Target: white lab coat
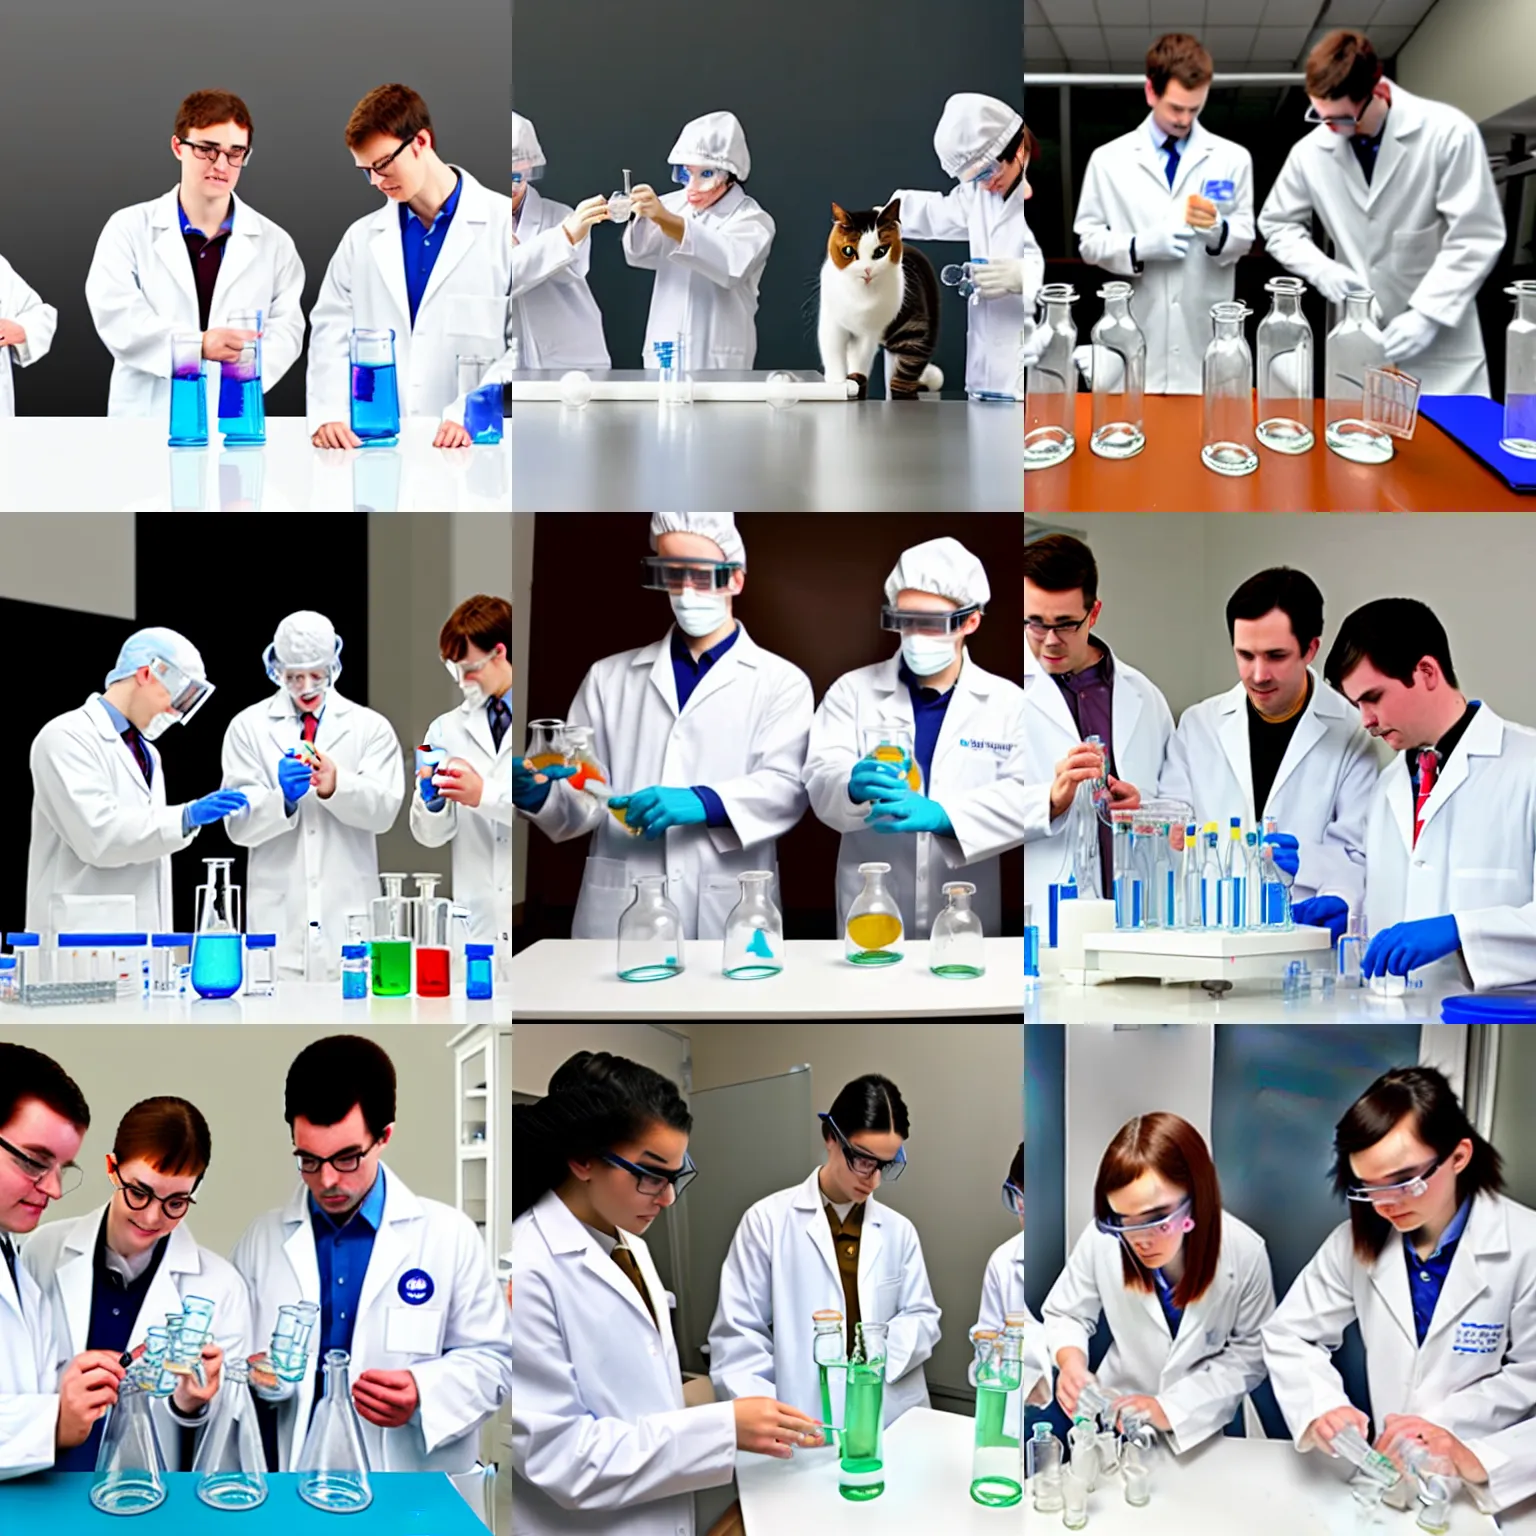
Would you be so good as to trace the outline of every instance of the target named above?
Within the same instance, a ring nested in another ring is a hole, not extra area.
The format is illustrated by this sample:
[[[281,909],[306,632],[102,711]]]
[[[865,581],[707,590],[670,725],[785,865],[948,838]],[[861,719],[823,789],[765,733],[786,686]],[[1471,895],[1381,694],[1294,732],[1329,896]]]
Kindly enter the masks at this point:
[[[1043,1405],[1049,1401],[1051,1372],[1042,1325],[1027,1306],[1024,1293],[1024,1236],[1022,1232],[999,1246],[990,1257],[985,1272],[976,1328],[1002,1330],[1007,1314],[1023,1314],[1026,1320],[1024,1364],[1022,1390],[1009,1397],[1005,1415],[1005,1433],[1015,1439],[1020,1439],[1024,1404]],[[969,1373],[970,1383],[975,1385],[975,1364],[973,1359]]]
[[[86,280],[86,298],[100,338],[114,358],[107,416],[168,419],[171,388],[171,334],[200,331],[199,305],[192,266],[178,216],[178,190],[174,188],[158,198],[114,212],[101,233]],[[262,380],[264,393],[269,391],[297,360],[303,347],[305,323],[301,305],[305,270],[291,236],[241,198],[235,198],[233,228],[224,250],[209,312],[209,328],[227,327],[234,312],[262,312]],[[221,369],[217,363],[205,363],[209,422],[217,419]]]
[[[498,1410],[511,1388],[511,1318],[502,1288],[496,1283],[483,1241],[468,1216],[440,1202],[416,1195],[381,1162],[387,1180],[383,1213],[362,1286],[352,1339],[350,1380],[367,1370],[411,1371],[420,1395],[419,1407],[404,1426],[385,1430],[362,1419],[359,1426],[372,1471],[446,1472],[473,1507],[482,1505],[477,1459],[481,1425]],[[285,1205],[258,1216],[238,1242],[231,1258],[250,1290],[255,1340],[270,1339],[280,1306],[303,1301],[321,1304],[320,1282],[307,1188],[300,1182]],[[291,1470],[309,1424],[315,1376],[307,1375],[292,1399],[277,1406],[280,1470]],[[407,1303],[403,1283],[412,1274],[426,1274],[433,1287],[425,1302]]]
[[[181,1312],[185,1297],[198,1296],[213,1303],[212,1338],[228,1360],[245,1360],[252,1351],[249,1297],[243,1280],[228,1261],[197,1244],[185,1221],[170,1233],[162,1259],[142,1302],[127,1347],[133,1350],[145,1341],[147,1328],[163,1326],[167,1314]],[[46,1223],[38,1228],[21,1249],[20,1259],[41,1289],[66,1363],[87,1349],[93,1290],[96,1241],[106,1204],[84,1215]],[[178,1418],[168,1397],[151,1402],[161,1444],[174,1456]]]
[[[1340,896],[1358,910],[1365,883],[1365,822],[1380,767],[1377,745],[1360,723],[1359,711],[1311,671],[1312,697],[1297,722],[1263,808],[1255,807],[1246,692],[1241,683],[1186,709],[1168,746],[1157,795],[1182,799],[1193,805],[1199,825],[1214,819],[1225,834],[1230,816],[1241,815],[1246,829],[1270,815],[1278,820],[1278,829],[1298,838],[1300,866],[1291,892],[1294,902],[1320,895]]]
[[[102,898],[127,898],[133,902],[132,929],[151,933],[173,931],[170,855],[190,845],[195,836],[181,833],[182,805],[168,805],[161,756],[153,743],[144,742],[153,766],[152,783],[147,785],[131,751],[116,731],[98,693],[93,693],[83,705],[49,721],[33,740],[30,753],[33,799],[27,880],[26,923],[47,949],[58,932],[68,930],[86,905]]]
[[[1310,235],[1315,212],[1335,246],[1337,259],[1375,290],[1382,325],[1413,307],[1442,327],[1430,347],[1402,365],[1421,380],[1424,394],[1491,392],[1475,300],[1504,247],[1505,223],[1479,128],[1454,106],[1419,97],[1393,81],[1390,107],[1370,186],[1348,141],[1320,124],[1293,146],[1260,212],[1259,227],[1271,256],[1311,284],[1328,261]]]
[[[1481,1485],[1469,1483],[1464,1485],[1479,1509],[1490,1514],[1509,1510],[1536,1496],[1536,1414],[1518,1424],[1486,1436],[1473,1436],[1465,1442],[1488,1472],[1488,1481]]]
[[[685,337],[685,367],[689,370],[750,370],[754,366],[757,342],[755,322],[759,288],[775,232],[775,222],[738,183],[707,209],[697,211],[688,206],[686,187],[660,197],[663,208],[684,220],[684,237],[680,243],[670,240],[652,221],[633,217],[623,235],[624,256],[630,266],[652,270],[656,274],[644,341],[643,368],[656,367],[652,343]]]
[[[69,1357],[56,1325],[54,1313],[25,1264],[18,1262],[14,1287],[8,1267],[0,1257],[0,1482],[51,1468],[56,1458],[55,1437],[59,1407],[58,1382]]]
[[[1024,659],[1026,779],[1030,787],[1031,828],[1024,848],[1025,901],[1031,905],[1034,924],[1044,930],[1051,883],[1064,883],[1071,875],[1070,809],[1054,821],[1050,819],[1049,797],[1057,763],[1082,739],[1060,687],[1026,645]],[[1145,800],[1153,797],[1173,728],[1172,714],[1161,691],[1145,675],[1115,655],[1111,710],[1114,776],[1136,786]]]
[[[407,786],[401,746],[386,717],[329,690],[313,744],[337,764],[337,790],[324,801],[313,787],[301,797],[292,816],[287,814],[277,775],[278,762],[302,741],[299,715],[287,688],[278,688],[270,697],[238,713],[227,728],[222,751],[223,788],[244,790],[250,803],[250,814],[226,822],[231,842],[251,850],[247,863],[246,906],[248,930],[277,934],[279,968],[302,975],[310,941],[315,940],[314,973],[318,979],[337,979],[348,911],[366,911],[379,892],[377,838],[394,824]]]
[[[1096,1373],[1106,1392],[1155,1396],[1169,1419],[1171,1448],[1179,1455],[1224,1430],[1245,1398],[1265,1377],[1260,1329],[1275,1307],[1273,1283],[1265,1240],[1229,1212],[1223,1212],[1219,1264],[1210,1288],[1186,1308],[1175,1339],[1156,1294],[1127,1288],[1122,1265],[1122,1240],[1100,1232],[1093,1223],[1085,1228],[1043,1305],[1048,1352],[1053,1363],[1064,1348],[1087,1350],[1101,1310],[1114,1341]]]
[[[18,346],[0,347],[0,417],[15,416],[13,366],[26,367],[44,357],[50,349],[57,322],[57,311],[54,306],[43,302],[5,259],[0,256],[0,320],[10,320],[22,326],[27,333],[26,340]]]
[[[602,317],[587,282],[591,253],[591,235],[572,246],[561,225],[572,210],[568,205],[545,198],[530,184],[514,222],[515,245],[511,260],[512,326],[521,343],[521,367],[531,369],[609,369],[611,362],[603,334]]]
[[[1413,846],[1414,789],[1409,781],[1406,756],[1398,756],[1380,775],[1369,808],[1366,835],[1365,922],[1371,936],[1396,923],[1448,914],[1455,917],[1461,941],[1460,962],[1453,954],[1418,973],[1452,986],[1470,981],[1478,990],[1536,981],[1536,731],[1503,720],[1483,702],[1440,774],[1428,801],[1417,847]]]
[[[997,856],[1022,842],[1026,835],[1026,751],[1022,689],[972,662],[967,648],[935,746],[925,794],[945,809],[955,835],[878,833],[865,823],[873,807],[848,799],[848,783],[853,767],[863,754],[861,730],[889,720],[914,730],[910,692],[899,674],[901,655],[845,674],[834,682],[816,711],[804,773],[813,812],[841,835],[836,871],[838,930],[865,883],[857,868],[862,862],[889,862],[888,889],[899,905],[908,938],[926,938],[945,901],[942,885],[959,878],[977,886],[971,903],[989,936],[1001,931],[1001,893]]]
[[[353,328],[393,329],[400,415],[438,417],[458,396],[456,354],[463,343],[451,331],[454,297],[488,299],[511,292],[511,201],[508,195],[491,191],[460,167],[453,167],[463,179],[459,201],[412,324],[406,282],[399,205],[391,201],[350,225],[329,263],[310,317],[311,333],[306,380],[307,429],[312,433],[325,423],[350,421],[350,339]]]
[[[721,1273],[718,1305],[709,1331],[710,1377],[721,1398],[771,1396],[819,1420],[822,1415],[818,1370],[813,1357],[813,1312],[823,1309],[845,1310],[846,1302],[817,1169],[801,1184],[757,1201],[741,1218]],[[931,1291],[917,1231],[909,1219],[872,1198],[866,1201],[858,1256],[858,1291],[862,1321],[888,1324],[883,1421],[888,1426],[911,1408],[930,1406],[923,1364],[931,1355],[940,1337],[940,1310]]]
[[[1422,1346],[1417,1342],[1403,1241],[1392,1232],[1374,1263],[1364,1264],[1354,1255],[1350,1222],[1339,1223],[1308,1263],[1262,1331],[1264,1359],[1275,1395],[1299,1451],[1312,1447],[1307,1430],[1319,1415],[1350,1404],[1342,1380],[1330,1359],[1350,1321],[1358,1322],[1365,1348],[1370,1401],[1378,1434],[1387,1414],[1419,1415],[1467,1441],[1488,1436],[1527,1417],[1536,1398],[1536,1211],[1494,1193],[1476,1196]]]
[[[903,240],[968,241],[970,260],[1024,259],[1023,292],[966,303],[967,341],[966,388],[969,393],[988,392],[1016,395],[1019,389],[1020,338],[1034,312],[1035,295],[1044,277],[1044,259],[1037,240],[1027,227],[1022,181],[1007,199],[985,190],[977,183],[961,183],[947,193],[899,189],[891,197],[901,199],[900,221]]]
[[[761,648],[740,625],[737,641],[703,676],[679,713],[671,652],[672,631],[650,646],[604,658],[589,670],[567,715],[569,723],[593,727],[595,756],[608,768],[615,792],[626,793],[654,785],[711,787],[725,806],[729,825],[673,827],[654,840],[629,836],[600,801],[557,780],[540,811],[528,818],[556,842],[592,833],[571,936],[612,939],[639,876],[665,874],[687,938],[723,938],[725,921],[740,895],[738,874],[750,870],[777,870],[775,842],[797,824],[807,804],[801,780],[812,716],[812,687],[801,669]]]
[[[642,1238],[625,1233],[660,1325],[654,1324],[630,1280],[555,1193],[549,1192],[514,1221],[513,1278],[516,1300],[512,1312],[514,1375],[511,1445],[515,1536],[555,1536],[566,1532],[606,1536],[694,1536],[693,1491],[728,1484],[735,1472],[735,1411],[730,1401],[685,1408],[671,1313],[672,1305]]]
[[[1134,282],[1133,313],[1147,340],[1146,390],[1153,394],[1200,394],[1203,356],[1212,338],[1211,305],[1233,299],[1236,264],[1254,242],[1253,175],[1250,152],[1196,123],[1182,146],[1172,189],[1166,180],[1166,158],[1153,144],[1149,115],[1137,127],[1092,151],[1074,224],[1084,262]],[[1129,248],[1135,235],[1181,222],[1185,203],[1209,179],[1232,180],[1236,194],[1224,245],[1213,255],[1207,242],[1215,232],[1194,232],[1183,261],[1152,261],[1136,276]]]

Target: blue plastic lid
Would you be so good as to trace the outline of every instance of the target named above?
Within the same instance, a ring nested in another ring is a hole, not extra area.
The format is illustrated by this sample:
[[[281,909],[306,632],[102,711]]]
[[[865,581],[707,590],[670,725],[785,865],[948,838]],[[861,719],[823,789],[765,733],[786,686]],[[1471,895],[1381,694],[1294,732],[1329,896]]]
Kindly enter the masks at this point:
[[[245,944],[247,949],[266,949],[275,948],[276,938],[275,934],[249,934],[245,935]]]
[[[37,933],[25,932],[14,932],[5,934],[5,941],[13,947],[22,946],[40,946],[40,937]]]
[[[1536,1024],[1536,990],[1511,990],[1480,994],[1463,994],[1444,998],[1442,1005],[1442,1023],[1505,1023]]]
[[[182,947],[188,947],[193,943],[194,935],[190,933],[159,933],[153,935],[151,939],[151,946],[157,948]]]
[[[13,954],[12,956],[0,956],[0,970],[14,969],[16,962],[16,958]]]
[[[148,935],[144,933],[83,932],[79,933],[60,933],[57,937],[57,947],[126,947],[143,946],[148,943]]]
[[[350,959],[365,958],[368,952],[368,946],[364,944],[345,944],[342,949],[343,959]]]
[[[494,946],[490,944],[466,944],[466,959],[488,959],[493,956]]]

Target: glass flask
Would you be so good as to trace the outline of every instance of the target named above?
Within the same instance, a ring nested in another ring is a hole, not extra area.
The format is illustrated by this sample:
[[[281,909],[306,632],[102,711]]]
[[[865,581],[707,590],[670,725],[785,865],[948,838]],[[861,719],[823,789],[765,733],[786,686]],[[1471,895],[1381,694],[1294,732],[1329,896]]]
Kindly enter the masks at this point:
[[[504,422],[502,385],[498,380],[485,384],[480,383],[492,366],[493,360],[486,356],[458,355],[457,360],[457,389],[465,399],[464,425],[474,445],[492,445],[503,441]]]
[[[617,932],[619,978],[627,981],[646,982],[674,977],[684,971],[686,959],[682,917],[667,895],[667,877],[659,875],[638,877],[634,883],[635,897],[620,915]]]
[[[951,881],[941,888],[949,903],[936,915],[931,931],[928,955],[930,969],[935,975],[948,979],[973,979],[985,974],[985,952],[983,928],[978,914],[972,909],[971,900],[976,890],[975,884]]]
[[[1097,1486],[1099,1469],[1097,1439],[1097,1419],[1086,1417],[1081,1403],[1068,1435],[1070,1470],[1082,1479],[1091,1493]]]
[[[975,1355],[976,1402],[972,1475],[969,1493],[973,1501],[991,1507],[1009,1507],[1021,1502],[1023,1490],[1019,1478],[1019,1441],[1005,1432],[1009,1396],[1022,1390],[1023,1323],[1020,1319],[1017,1327],[998,1332],[981,1327],[970,1333]]]
[[[325,1395],[316,1407],[294,1469],[299,1474],[298,1495],[307,1503],[326,1512],[344,1513],[359,1511],[371,1504],[369,1466],[358,1417],[349,1389],[349,1353],[332,1349],[324,1357]]]
[[[375,996],[395,997],[409,995],[412,978],[412,902],[403,895],[404,873],[381,873],[383,894],[370,901],[372,989]]]
[[[615,191],[607,198],[609,219],[614,223],[627,223],[632,216],[633,208],[631,193],[631,171],[627,167],[623,171],[624,186],[622,191]]]
[[[1261,920],[1264,926],[1288,931],[1294,927],[1290,889],[1295,880],[1275,863],[1273,846],[1265,842],[1261,851],[1262,865],[1261,869],[1263,898]],[[1266,817],[1263,824],[1266,838],[1278,834],[1278,820],[1273,817]]]
[[[350,402],[350,427],[366,448],[397,446],[401,426],[393,330],[353,329],[350,340],[351,381]]]
[[[194,990],[203,998],[226,998],[240,991],[243,971],[243,941],[241,931],[241,888],[233,882],[234,859],[230,858],[204,859],[207,873],[205,883],[196,888],[196,928],[193,936],[190,979]]]
[[[260,446],[267,441],[262,376],[262,344],[260,334],[263,316],[260,312],[242,312],[229,315],[227,323],[230,328],[257,332],[254,337],[244,343],[239,359],[221,363],[217,419],[226,446]]]
[[[453,920],[453,904],[448,898],[437,896],[436,892],[441,876],[435,872],[414,874],[412,878],[417,888],[414,916],[416,994],[422,997],[445,997],[449,995],[451,983],[451,927]]]
[[[986,264],[986,258],[974,258],[970,261],[945,265],[940,272],[940,280],[945,286],[954,287],[961,298],[968,300],[973,304],[981,302],[981,296],[975,286],[975,270],[978,265]]]
[[[243,1510],[259,1506],[267,1496],[266,1466],[254,1402],[248,1388],[249,1368],[247,1361],[231,1355],[224,1365],[219,1392],[215,1397],[208,1422],[197,1448],[192,1467],[193,1473],[200,1474],[196,1490],[199,1500],[218,1510]]]
[[[882,1436],[883,1422],[883,1392],[887,1354],[887,1325],[859,1322],[847,1362],[845,1408],[840,1447],[839,1493],[846,1499],[859,1502],[872,1500],[884,1492]]]
[[[201,332],[181,333],[171,336],[171,385],[169,447],[199,447],[208,445],[207,397]]]
[[[820,1391],[821,1417],[825,1439],[830,1446],[838,1443],[845,1399],[847,1354],[843,1313],[828,1309],[813,1312],[813,1358],[817,1366]]]
[[[754,870],[739,874],[740,895],[725,924],[723,946],[723,973],[728,979],[741,980],[763,979],[779,974],[784,962],[783,916],[771,899],[769,888],[774,877],[772,871]]]
[[[845,957],[850,963],[869,966],[898,963],[904,957],[904,928],[899,906],[886,887],[885,878],[891,871],[890,863],[870,862],[857,866],[864,881],[863,889],[849,909],[845,922]]]
[[[1258,404],[1258,443],[1278,453],[1298,454],[1313,448],[1313,333],[1300,305],[1305,286],[1299,278],[1280,276],[1265,285],[1272,298],[1271,308],[1257,328]]]
[[[1370,291],[1346,294],[1341,318],[1327,336],[1325,344],[1325,443],[1336,454],[1355,463],[1380,464],[1394,457],[1392,437],[1380,427],[1367,423],[1363,417],[1366,370],[1387,366],[1382,334],[1371,317],[1375,295]]]
[[[547,766],[567,765],[566,722],[560,719],[546,718],[528,722],[528,738],[523,756],[528,767],[536,772]]]
[[[1113,894],[1117,929],[1138,929],[1144,925],[1144,874],[1138,840],[1138,812],[1131,810],[1116,810],[1111,813],[1113,836]]]
[[[111,1515],[136,1515],[155,1509],[166,1499],[165,1477],[166,1466],[151,1412],[151,1397],[158,1371],[150,1375],[141,1362],[130,1368],[120,1383],[116,1405],[109,1410],[89,1497],[94,1508]]]
[[[1042,285],[1037,298],[1044,312],[1040,323],[1049,331],[1046,347],[1027,372],[1025,402],[1024,470],[1041,469],[1064,462],[1075,449],[1076,369],[1073,359],[1078,334],[1070,310],[1078,295],[1070,284],[1058,283]]]
[[[1243,332],[1244,321],[1252,311],[1240,301],[1216,303],[1210,308],[1214,335],[1203,357],[1203,426],[1201,460],[1211,470],[1230,477],[1248,475],[1258,468],[1254,414],[1253,357]]]
[[[1030,1440],[1026,1444],[1026,1471],[1031,1491],[1033,1508],[1037,1513],[1056,1513],[1062,1510],[1062,1479],[1064,1447],[1047,1422],[1035,1422]]]
[[[1094,781],[1084,780],[1077,785],[1071,810],[1070,843],[1072,854],[1072,880],[1081,899],[1099,899],[1104,891],[1098,814],[1094,799]]]
[[[908,787],[915,792],[922,793],[922,780],[921,769],[914,756],[913,731],[903,723],[891,722],[861,729],[861,748],[864,758],[891,764],[906,777]]]
[[[1134,288],[1129,282],[1118,281],[1105,284],[1098,295],[1104,303],[1103,313],[1091,332],[1092,428],[1089,447],[1097,456],[1123,460],[1141,452],[1145,445],[1144,402],[1147,342],[1130,309]],[[1116,359],[1113,367],[1100,365],[1104,353]]]
[[[1518,280],[1504,290],[1515,300],[1515,314],[1506,332],[1506,368],[1504,422],[1500,445],[1503,450],[1521,458],[1536,459],[1536,280]]]

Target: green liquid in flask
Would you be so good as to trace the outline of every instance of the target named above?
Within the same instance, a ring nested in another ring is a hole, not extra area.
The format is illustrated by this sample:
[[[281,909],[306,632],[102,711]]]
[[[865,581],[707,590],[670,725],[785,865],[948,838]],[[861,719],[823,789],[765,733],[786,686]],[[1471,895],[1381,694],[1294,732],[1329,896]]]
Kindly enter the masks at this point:
[[[375,996],[396,997],[409,995],[411,987],[411,944],[409,940],[374,940],[371,945],[372,975],[372,989]]]
[[[884,1362],[876,1366],[850,1365],[847,1369],[848,1375],[841,1446],[841,1472],[864,1477],[882,1472],[881,1439]],[[883,1477],[851,1485],[840,1482],[839,1491],[844,1498],[853,1501],[867,1501],[882,1495],[885,1485]]]

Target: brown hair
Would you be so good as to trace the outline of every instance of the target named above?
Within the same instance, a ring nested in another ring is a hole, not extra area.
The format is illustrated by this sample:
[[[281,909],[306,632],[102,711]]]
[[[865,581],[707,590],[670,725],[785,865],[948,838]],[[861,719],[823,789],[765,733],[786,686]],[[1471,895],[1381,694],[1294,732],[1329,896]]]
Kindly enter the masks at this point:
[[[1090,609],[1097,599],[1098,570],[1093,554],[1087,545],[1071,535],[1051,534],[1027,544],[1024,551],[1023,576],[1048,592],[1065,592],[1079,588]]]
[[[489,654],[499,642],[505,645],[510,657],[512,640],[512,611],[510,602],[500,597],[478,594],[458,604],[442,627],[439,638],[440,655],[446,660],[458,661],[465,657],[469,643]]]
[[[373,89],[355,106],[346,126],[345,143],[354,151],[376,133],[410,142],[421,131],[432,133],[432,147],[436,148],[436,136],[426,104],[419,94],[403,84],[391,83]]]
[[[1362,32],[1340,29],[1329,33],[1315,45],[1308,55],[1305,68],[1305,91],[1308,96],[1329,100],[1364,101],[1372,95],[1376,84],[1382,77],[1382,65],[1369,39]]]
[[[207,1122],[199,1110],[187,1100],[171,1096],[158,1096],[137,1103],[124,1115],[117,1129],[113,1145],[113,1156],[119,1165],[140,1157],[161,1173],[173,1176],[191,1175],[200,1181],[211,1160],[211,1139]]]
[[[178,138],[187,137],[194,129],[202,129],[227,122],[233,122],[246,131],[249,141],[253,143],[254,136],[251,115],[244,101],[233,93],[222,90],[202,90],[189,94],[179,107],[173,131]]]
[[[1185,1269],[1172,1294],[1175,1305],[1185,1308],[1205,1294],[1214,1281],[1220,1257],[1222,1206],[1217,1175],[1203,1136],[1183,1118],[1169,1112],[1154,1112],[1128,1121],[1114,1137],[1101,1160],[1094,1192],[1095,1217],[1108,1222],[1114,1215],[1107,1195],[1128,1186],[1149,1169],[1189,1194],[1194,1225],[1184,1241]],[[1120,1246],[1126,1288],[1152,1293],[1155,1282],[1122,1239]]]
[[[1145,73],[1156,95],[1160,97],[1166,93],[1170,81],[1175,80],[1187,89],[1193,90],[1210,83],[1214,73],[1213,61],[1209,52],[1197,38],[1184,33],[1170,33],[1158,38],[1148,50],[1145,62]]]

